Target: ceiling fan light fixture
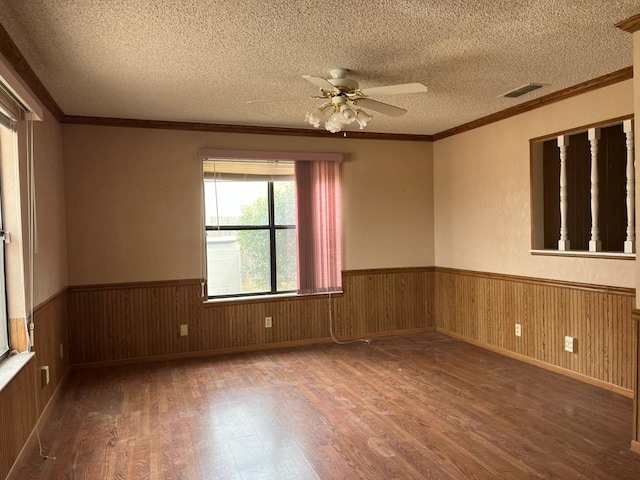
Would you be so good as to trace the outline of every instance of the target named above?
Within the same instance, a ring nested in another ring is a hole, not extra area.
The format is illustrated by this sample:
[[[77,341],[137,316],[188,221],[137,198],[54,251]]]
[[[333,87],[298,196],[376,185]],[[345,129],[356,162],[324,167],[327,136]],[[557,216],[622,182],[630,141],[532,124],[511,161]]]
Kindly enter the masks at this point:
[[[372,116],[359,108],[355,108],[351,101],[344,98],[332,99],[332,102],[306,113],[305,121],[318,129],[323,122],[326,130],[332,133],[339,133],[349,124],[356,122],[360,129],[364,129],[372,119]],[[331,112],[325,119],[327,110]]]
[[[355,121],[356,119],[356,112],[349,105],[345,104],[341,106],[340,110],[343,120],[344,123],[349,124]]]
[[[310,112],[307,112],[305,120],[316,128],[319,128],[321,123],[324,119],[324,113],[319,107]]]
[[[358,110],[355,119],[359,126],[359,129],[364,129],[372,119],[372,116],[362,110]]]
[[[326,130],[330,132],[331,133],[337,133],[341,131],[342,130],[342,126],[340,125],[336,125],[332,123],[328,122],[326,122],[325,125]]]
[[[334,111],[329,117],[325,125],[326,129],[332,133],[337,133],[341,131],[346,124],[341,113],[338,111]]]

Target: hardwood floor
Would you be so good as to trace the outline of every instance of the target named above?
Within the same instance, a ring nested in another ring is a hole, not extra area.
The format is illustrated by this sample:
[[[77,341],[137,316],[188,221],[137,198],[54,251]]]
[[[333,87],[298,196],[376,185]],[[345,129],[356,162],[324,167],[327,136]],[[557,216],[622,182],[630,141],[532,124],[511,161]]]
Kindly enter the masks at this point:
[[[35,438],[28,443],[20,465],[15,467],[9,479],[360,479],[516,479],[533,478],[640,479],[640,455],[630,452],[632,400],[435,333],[375,340],[373,344],[331,345],[124,367],[74,371],[58,405],[40,430],[44,452],[58,459],[41,461]]]

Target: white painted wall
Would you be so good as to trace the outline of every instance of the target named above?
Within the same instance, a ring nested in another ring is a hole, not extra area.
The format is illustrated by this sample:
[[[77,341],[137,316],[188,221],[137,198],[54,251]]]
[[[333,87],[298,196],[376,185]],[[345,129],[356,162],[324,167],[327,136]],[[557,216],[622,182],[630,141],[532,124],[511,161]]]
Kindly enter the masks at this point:
[[[204,276],[202,225],[201,164],[195,153],[201,147],[229,149],[291,151],[342,152],[345,156],[342,171],[344,255],[343,268],[348,270],[395,267],[430,266],[434,264],[433,229],[433,182],[432,143],[416,142],[275,136],[72,125],[63,125],[63,141],[69,269],[69,283],[73,285],[200,278]]]
[[[437,266],[623,287],[635,287],[635,261],[586,258],[566,258],[531,255],[530,147],[528,140],[633,113],[633,81],[629,80],[584,94],[479,128],[435,142],[434,147],[435,262]]]

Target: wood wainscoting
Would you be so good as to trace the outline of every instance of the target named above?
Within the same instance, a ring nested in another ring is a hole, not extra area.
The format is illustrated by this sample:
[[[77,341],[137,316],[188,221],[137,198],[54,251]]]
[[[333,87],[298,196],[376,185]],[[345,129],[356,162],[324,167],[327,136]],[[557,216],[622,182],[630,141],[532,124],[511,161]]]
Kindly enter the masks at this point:
[[[67,290],[66,288],[34,309],[34,344],[32,349],[35,353],[37,371],[44,366],[49,366],[49,383],[38,390],[38,413],[42,414],[66,374],[70,364],[69,346],[68,339]]]
[[[434,307],[434,267],[343,271],[343,293],[331,295],[331,303],[327,294],[225,300],[202,302],[200,281],[196,280],[69,287],[70,352],[72,364],[123,363],[148,359],[194,356],[308,344],[330,341],[329,310],[330,304],[335,335],[343,339],[435,330]],[[273,328],[264,328],[265,316],[273,317]],[[188,336],[180,336],[180,324],[188,324]]]
[[[38,415],[35,404],[36,370],[36,363],[33,357],[17,374],[4,389],[0,390],[0,441],[0,479],[6,478],[36,424]]]
[[[634,361],[634,385],[633,389],[634,393],[633,406],[633,430],[631,448],[635,452],[640,453],[640,352],[636,351],[636,355]],[[634,340],[640,347],[640,310],[634,308],[632,312],[632,317],[636,327],[636,336]]]
[[[637,323],[632,320],[635,290],[629,289],[582,284],[480,272],[442,268],[436,268],[435,308],[438,331],[522,360],[569,375],[631,397],[634,387],[634,364],[636,356]],[[565,352],[564,347],[564,336],[576,337],[576,353]],[[516,322],[522,326],[522,337],[515,336]]]
[[[51,403],[54,393],[58,391],[69,367],[67,315],[67,291],[64,289],[34,309],[34,349],[35,355],[9,382],[0,392],[0,473],[0,479],[5,478],[19,455],[37,423],[46,417],[47,406]],[[41,366],[49,366],[49,384],[45,385],[41,382],[40,371]],[[63,344],[63,356],[60,355],[60,344]]]
[[[78,364],[150,357],[161,355],[173,355],[189,351],[189,337],[180,337],[180,324],[192,325],[201,320],[202,312],[201,284],[199,280],[174,281],[69,287],[69,344],[71,364]]]

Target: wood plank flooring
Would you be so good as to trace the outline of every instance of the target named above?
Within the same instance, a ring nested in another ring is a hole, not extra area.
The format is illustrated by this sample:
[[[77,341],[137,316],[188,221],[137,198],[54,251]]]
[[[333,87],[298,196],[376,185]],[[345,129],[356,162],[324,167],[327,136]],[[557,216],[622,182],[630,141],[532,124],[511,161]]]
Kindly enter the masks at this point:
[[[640,456],[630,451],[632,405],[629,399],[435,333],[379,339],[372,344],[326,345],[239,355],[73,372],[59,403],[40,430],[44,452],[57,457],[55,461],[40,459],[36,439],[32,439],[9,479],[265,479],[532,479],[640,479]]]

